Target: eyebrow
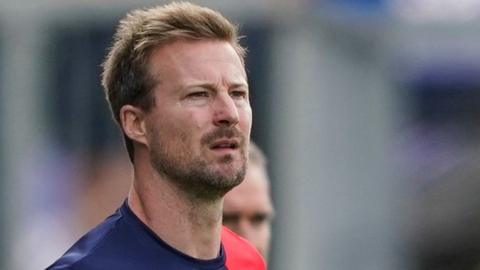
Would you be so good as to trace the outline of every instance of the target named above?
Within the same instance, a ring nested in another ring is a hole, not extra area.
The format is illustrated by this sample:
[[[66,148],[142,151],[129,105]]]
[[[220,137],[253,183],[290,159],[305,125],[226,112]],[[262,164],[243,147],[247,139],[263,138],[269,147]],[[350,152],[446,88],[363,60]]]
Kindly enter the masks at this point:
[[[203,88],[211,90],[215,90],[218,88],[214,85],[216,84],[208,83],[200,83],[198,84],[194,84],[186,86],[185,89],[195,88],[196,87]],[[233,83],[228,85],[228,89],[246,88],[247,89],[249,88],[248,83]]]

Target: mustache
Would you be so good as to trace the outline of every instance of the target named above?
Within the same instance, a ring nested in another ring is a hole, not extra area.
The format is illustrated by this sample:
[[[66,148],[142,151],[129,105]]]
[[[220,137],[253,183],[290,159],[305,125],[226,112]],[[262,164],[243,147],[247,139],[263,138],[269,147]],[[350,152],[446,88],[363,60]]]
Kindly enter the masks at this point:
[[[245,139],[245,137],[241,132],[234,128],[225,127],[221,127],[211,132],[206,134],[202,137],[201,142],[203,144],[207,144],[207,145],[212,143],[216,140],[224,138],[233,139],[231,138],[239,139],[240,145],[244,145]]]

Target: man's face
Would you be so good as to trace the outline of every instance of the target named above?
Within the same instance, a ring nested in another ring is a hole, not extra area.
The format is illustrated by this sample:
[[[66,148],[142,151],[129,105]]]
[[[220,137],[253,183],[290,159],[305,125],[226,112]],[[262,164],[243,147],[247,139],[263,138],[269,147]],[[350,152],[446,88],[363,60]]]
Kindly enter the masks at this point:
[[[220,196],[241,182],[245,174],[247,149],[250,137],[251,121],[251,111],[246,73],[239,57],[229,42],[217,41],[177,41],[154,50],[150,58],[149,73],[158,82],[153,90],[156,105],[147,115],[146,121],[148,146],[152,165],[157,171],[195,196],[202,197]]]
[[[273,206],[269,195],[267,174],[263,168],[257,165],[250,163],[248,167],[245,179],[240,185],[236,187],[226,194],[224,198],[223,221],[224,225],[228,227],[233,231],[250,241],[267,260],[268,255],[271,231],[271,222],[273,215]]]

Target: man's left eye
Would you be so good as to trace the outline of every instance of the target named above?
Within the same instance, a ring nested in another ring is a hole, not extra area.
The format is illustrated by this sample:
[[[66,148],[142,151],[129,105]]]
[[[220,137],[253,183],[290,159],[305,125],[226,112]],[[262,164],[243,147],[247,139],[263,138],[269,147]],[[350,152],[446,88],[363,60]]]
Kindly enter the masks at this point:
[[[238,98],[245,98],[247,95],[248,94],[244,91],[232,91],[231,94],[233,97]]]

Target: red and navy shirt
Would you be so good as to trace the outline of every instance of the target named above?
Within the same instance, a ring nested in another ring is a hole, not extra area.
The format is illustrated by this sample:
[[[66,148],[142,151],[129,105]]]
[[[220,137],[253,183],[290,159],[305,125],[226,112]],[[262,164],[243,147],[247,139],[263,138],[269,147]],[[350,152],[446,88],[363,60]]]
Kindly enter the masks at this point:
[[[257,251],[245,240],[239,237],[226,228],[222,228],[222,243],[218,257],[210,260],[202,260],[191,257],[175,249],[167,244],[152,231],[133,213],[125,202],[116,212],[81,238],[59,259],[46,270],[108,270],[112,269],[119,270],[197,270],[266,270],[264,261]]]

